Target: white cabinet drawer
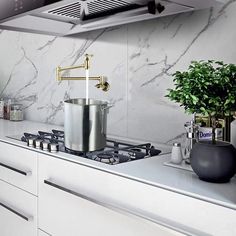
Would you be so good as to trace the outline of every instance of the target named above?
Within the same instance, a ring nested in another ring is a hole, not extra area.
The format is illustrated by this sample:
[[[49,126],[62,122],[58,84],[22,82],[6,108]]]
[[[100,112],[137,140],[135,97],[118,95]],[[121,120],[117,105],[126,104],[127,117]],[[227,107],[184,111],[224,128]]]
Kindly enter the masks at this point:
[[[129,236],[154,236],[158,235],[167,236],[179,236],[184,235],[175,231],[158,224],[158,225],[130,214],[125,211],[120,211],[116,208],[110,207],[105,204],[99,203],[94,200],[68,190],[62,189],[62,185],[56,187],[51,185],[46,184],[46,183],[50,183],[45,181],[45,184],[40,187],[39,198],[39,226],[54,236],[75,236],[80,235],[87,236],[96,235],[111,236],[109,235],[118,236],[122,235]]]
[[[28,193],[2,181],[0,181],[0,236],[37,236],[37,197],[34,196]]]
[[[34,194],[37,195],[37,153],[23,148],[8,144],[0,142],[0,179]]]

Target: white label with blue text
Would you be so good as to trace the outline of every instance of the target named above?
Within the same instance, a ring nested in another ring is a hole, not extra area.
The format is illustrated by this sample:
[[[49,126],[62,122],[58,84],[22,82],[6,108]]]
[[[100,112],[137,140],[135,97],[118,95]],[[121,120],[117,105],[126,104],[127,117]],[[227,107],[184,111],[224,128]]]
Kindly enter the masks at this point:
[[[199,127],[199,140],[211,140],[212,138],[212,128],[210,127]],[[222,140],[223,136],[223,129],[221,128],[216,128],[215,132],[216,136],[217,141],[218,140]]]

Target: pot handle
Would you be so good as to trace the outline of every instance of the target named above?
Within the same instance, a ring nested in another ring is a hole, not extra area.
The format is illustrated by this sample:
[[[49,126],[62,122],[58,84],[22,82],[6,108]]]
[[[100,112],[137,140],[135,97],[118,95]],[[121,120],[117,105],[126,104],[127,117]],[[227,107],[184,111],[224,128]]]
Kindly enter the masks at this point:
[[[114,106],[116,104],[109,104],[106,106],[102,106],[101,109],[101,121],[103,121],[104,113],[104,112]],[[104,122],[101,122],[101,133],[104,134],[105,133],[104,126]]]
[[[102,111],[112,108],[115,104],[111,104],[113,103],[109,104],[105,107],[100,108],[102,109]]]

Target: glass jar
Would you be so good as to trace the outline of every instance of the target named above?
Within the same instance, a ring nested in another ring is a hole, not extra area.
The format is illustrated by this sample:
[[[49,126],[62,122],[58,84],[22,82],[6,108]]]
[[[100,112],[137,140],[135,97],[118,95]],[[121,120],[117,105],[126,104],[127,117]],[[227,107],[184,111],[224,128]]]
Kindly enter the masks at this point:
[[[4,100],[2,99],[0,99],[0,119],[3,119],[4,117]]]
[[[7,99],[4,103],[4,119],[6,120],[10,120],[10,109],[12,101],[11,99]]]
[[[22,104],[12,104],[10,110],[10,120],[13,121],[22,121],[23,119],[23,108]]]
[[[184,126],[186,130],[186,137],[184,143],[183,155],[183,159],[184,159],[186,164],[190,164],[190,157],[191,151],[193,147],[193,146],[198,140],[199,127],[195,122],[195,118],[189,122],[186,122]]]

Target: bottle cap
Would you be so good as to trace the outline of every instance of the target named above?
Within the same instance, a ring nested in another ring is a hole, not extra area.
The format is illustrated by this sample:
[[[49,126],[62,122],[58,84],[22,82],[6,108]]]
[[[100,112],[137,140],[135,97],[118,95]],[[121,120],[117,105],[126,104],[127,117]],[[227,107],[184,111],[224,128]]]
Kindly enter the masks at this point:
[[[178,147],[182,146],[181,145],[180,143],[173,143],[173,146]]]

